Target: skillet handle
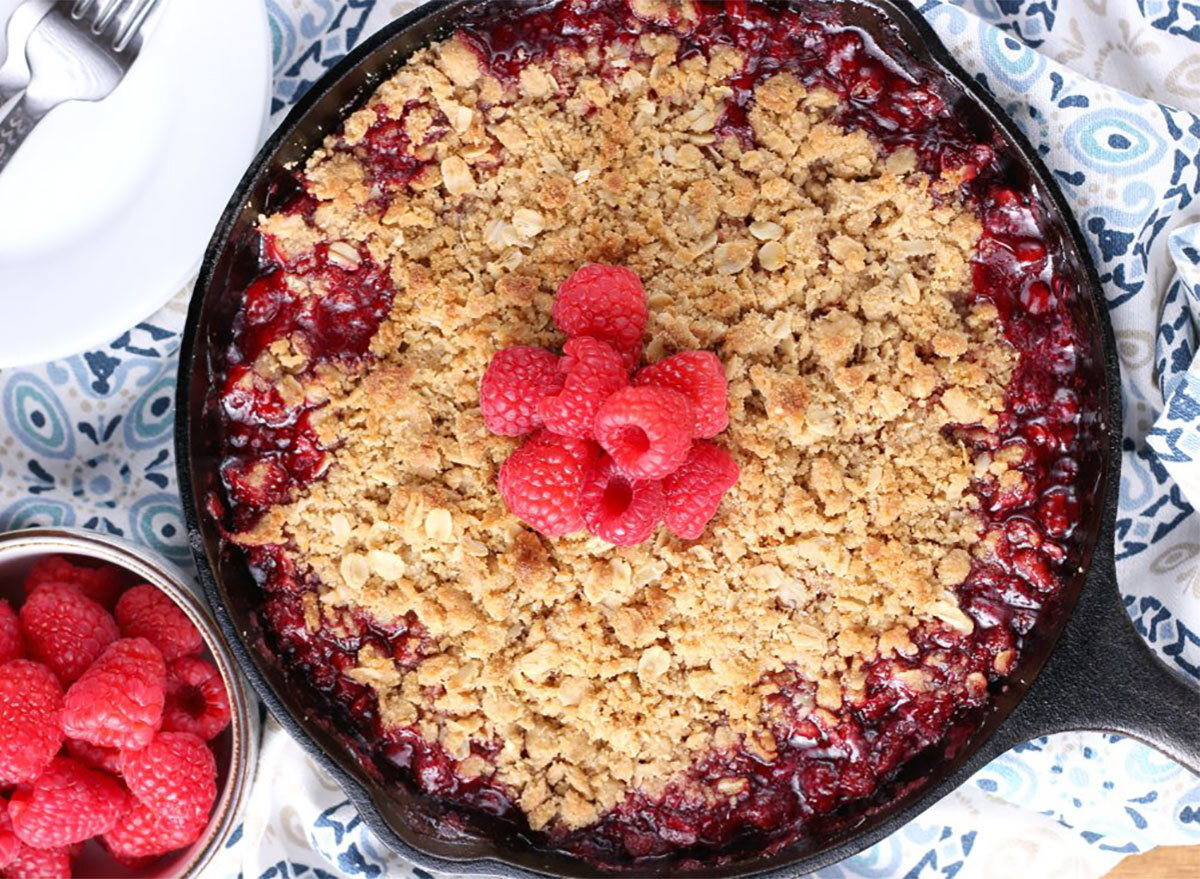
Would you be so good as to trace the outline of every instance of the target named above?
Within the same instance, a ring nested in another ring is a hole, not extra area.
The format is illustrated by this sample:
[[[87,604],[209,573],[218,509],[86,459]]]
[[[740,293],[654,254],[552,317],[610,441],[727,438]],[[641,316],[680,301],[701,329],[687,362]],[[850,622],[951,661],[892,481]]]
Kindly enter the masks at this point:
[[[1069,730],[1097,730],[1117,732],[1144,741],[1200,775],[1200,689],[1161,661],[1136,631],[1121,601],[1111,549],[1098,551],[1075,609],[1056,646],[1034,683],[1011,715],[1011,731],[1023,740]]]

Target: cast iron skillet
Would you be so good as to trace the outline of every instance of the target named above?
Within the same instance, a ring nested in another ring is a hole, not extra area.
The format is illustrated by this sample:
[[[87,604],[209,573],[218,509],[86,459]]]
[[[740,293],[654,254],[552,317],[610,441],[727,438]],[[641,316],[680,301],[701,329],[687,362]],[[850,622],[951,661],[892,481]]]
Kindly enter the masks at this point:
[[[1077,729],[1110,730],[1143,740],[1200,772],[1200,694],[1155,657],[1134,630],[1117,589],[1113,555],[1113,535],[1120,467],[1121,416],[1117,356],[1100,285],[1080,232],[1052,178],[1028,142],[990,96],[958,66],[920,15],[898,1],[843,2],[843,22],[862,29],[893,59],[939,77],[960,114],[1008,142],[1013,176],[1036,194],[1047,218],[1049,240],[1062,255],[1060,267],[1078,292],[1075,316],[1089,332],[1090,348],[1079,355],[1094,392],[1091,443],[1081,463],[1092,484],[1079,533],[1080,569],[1027,645],[1016,675],[988,709],[977,732],[952,753],[929,754],[913,762],[869,808],[845,815],[835,826],[766,858],[750,850],[721,866],[640,865],[635,872],[690,876],[795,875],[815,870],[865,849],[904,824],[1010,747],[1044,734]],[[264,646],[255,611],[258,591],[238,554],[223,546],[219,529],[205,509],[205,497],[219,490],[217,432],[211,389],[218,384],[241,292],[259,267],[252,226],[258,213],[274,210],[277,190],[288,186],[287,166],[305,156],[414,51],[452,30],[457,19],[479,0],[435,0],[390,24],[331,69],[302,99],[256,157],[228,205],[208,248],[192,301],[182,346],[177,404],[177,462],[190,541],[206,592],[246,674],[277,719],[342,785],[370,827],[389,847],[427,869],[504,878],[540,874],[585,877],[611,875],[562,853],[540,847],[518,828],[481,816],[469,816],[464,830],[450,832],[439,818],[452,808],[419,794],[378,766],[358,762],[353,743],[321,718],[325,712],[314,694],[291,684]]]

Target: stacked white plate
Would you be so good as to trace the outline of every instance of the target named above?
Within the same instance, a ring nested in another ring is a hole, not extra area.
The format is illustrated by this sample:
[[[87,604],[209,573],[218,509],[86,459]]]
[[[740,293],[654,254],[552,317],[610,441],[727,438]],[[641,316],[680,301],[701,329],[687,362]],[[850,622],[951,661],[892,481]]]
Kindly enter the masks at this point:
[[[46,117],[0,176],[0,367],[30,364],[73,354],[109,342],[151,314],[184,285],[197,268],[214,224],[260,141],[268,111],[271,86],[271,36],[262,0],[162,0],[139,58],[115,92],[102,102],[62,104]],[[7,21],[20,0],[0,0],[0,25]]]

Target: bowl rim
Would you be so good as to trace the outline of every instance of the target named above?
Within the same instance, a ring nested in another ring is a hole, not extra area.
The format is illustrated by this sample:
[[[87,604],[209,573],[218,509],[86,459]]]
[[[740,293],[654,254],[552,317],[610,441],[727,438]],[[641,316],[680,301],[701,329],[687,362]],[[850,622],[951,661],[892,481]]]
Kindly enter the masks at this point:
[[[224,846],[239,823],[249,799],[256,773],[260,726],[257,705],[251,701],[237,659],[198,591],[188,584],[189,577],[182,568],[152,550],[123,538],[77,528],[30,528],[0,534],[0,562],[17,553],[29,556],[59,554],[93,559],[119,567],[161,590],[184,612],[201,633],[205,645],[225,684],[231,711],[231,739],[229,765],[221,791],[203,835],[184,851],[178,863],[169,864],[171,876],[198,877]]]

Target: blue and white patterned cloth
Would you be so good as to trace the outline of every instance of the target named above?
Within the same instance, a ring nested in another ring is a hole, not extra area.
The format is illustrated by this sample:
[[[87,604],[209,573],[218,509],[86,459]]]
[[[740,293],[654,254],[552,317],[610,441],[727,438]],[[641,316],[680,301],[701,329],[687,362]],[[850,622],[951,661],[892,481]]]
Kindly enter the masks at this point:
[[[1081,223],[1104,282],[1122,361],[1126,440],[1116,547],[1121,586],[1136,626],[1169,664],[1200,681],[1200,520],[1188,499],[1200,502],[1200,270],[1200,108],[1200,9],[1180,0],[963,0],[957,5],[917,0],[923,12],[962,63],[1014,116],[1052,168]],[[820,879],[969,879],[1021,875],[1036,879],[1094,879],[1125,855],[1163,844],[1200,844],[1200,780],[1145,746],[1110,735],[1082,732],[1038,740],[999,758],[957,792],[869,851],[820,874]],[[132,537],[182,563],[189,561],[171,453],[172,395],[178,344],[187,297],[185,289],[162,311],[99,350],[38,367],[0,373],[0,530],[33,525],[77,525]],[[258,780],[244,825],[210,873],[259,879],[300,877],[425,875],[382,850],[340,792],[274,724],[267,724]],[[265,0],[271,18],[275,63],[274,122],[335,61],[377,28],[414,4],[387,0]]]

